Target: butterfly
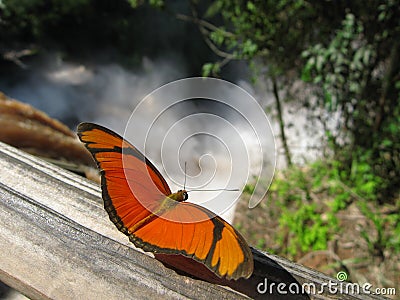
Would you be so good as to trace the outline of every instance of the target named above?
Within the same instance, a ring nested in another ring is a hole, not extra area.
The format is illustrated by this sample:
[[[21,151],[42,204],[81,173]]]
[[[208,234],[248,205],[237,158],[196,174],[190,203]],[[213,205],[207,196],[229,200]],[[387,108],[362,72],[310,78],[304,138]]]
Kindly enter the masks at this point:
[[[166,181],[153,164],[136,148],[116,133],[104,127],[91,123],[81,123],[77,128],[78,136],[92,155],[100,170],[102,194],[105,209],[109,215],[110,219],[122,233],[126,234],[134,245],[148,252],[163,254],[179,254],[192,259],[203,264],[220,278],[232,279],[249,278],[254,270],[252,253],[245,240],[238,231],[220,217],[204,207],[184,201],[188,199],[188,193],[184,190],[172,193]]]

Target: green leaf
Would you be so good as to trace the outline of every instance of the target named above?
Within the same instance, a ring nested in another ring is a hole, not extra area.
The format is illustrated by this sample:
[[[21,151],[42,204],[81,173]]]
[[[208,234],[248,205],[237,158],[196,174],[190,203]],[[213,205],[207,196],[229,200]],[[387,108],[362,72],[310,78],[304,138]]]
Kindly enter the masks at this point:
[[[220,71],[220,67],[219,63],[207,63],[203,65],[202,70],[202,76],[207,77],[211,75],[214,75],[219,73]]]
[[[203,65],[202,70],[202,76],[207,77],[210,75],[213,69],[214,64],[212,63],[207,63]]]
[[[221,46],[224,42],[225,38],[224,33],[223,31],[218,29],[219,30],[214,31],[210,33],[210,38],[216,45]]]
[[[149,0],[150,5],[151,5],[157,8],[162,8],[164,5],[164,1],[162,0]]]
[[[223,1],[214,1],[208,8],[204,16],[206,17],[204,18],[210,18],[214,16],[222,10],[224,3],[223,5]]]
[[[133,8],[137,8],[142,2],[143,1],[137,0],[128,0],[128,2]]]
[[[312,65],[310,64],[306,64],[306,65],[302,70],[301,76],[301,80],[303,80],[305,82],[311,82],[312,80],[311,73]]]
[[[250,11],[255,12],[256,10],[256,8],[253,2],[249,1],[247,3],[247,9]]]

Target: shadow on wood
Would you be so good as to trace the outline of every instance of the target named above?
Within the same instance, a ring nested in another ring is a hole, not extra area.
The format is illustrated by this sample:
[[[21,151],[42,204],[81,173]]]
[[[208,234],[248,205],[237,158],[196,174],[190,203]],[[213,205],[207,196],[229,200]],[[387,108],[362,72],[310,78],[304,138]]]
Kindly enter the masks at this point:
[[[180,255],[175,255],[155,254],[156,259],[160,261],[167,267],[174,269],[177,273],[201,279],[211,283],[227,286],[248,296],[254,299],[263,299],[268,296],[268,299],[282,299],[283,294],[278,292],[276,286],[283,282],[285,286],[296,285],[301,292],[301,284],[286,270],[276,262],[256,249],[252,249],[255,266],[254,271],[251,277],[247,279],[231,280],[224,279],[217,276],[202,264]],[[308,295],[300,293],[294,294],[286,294],[284,299],[310,299]],[[180,271],[185,270],[186,272]]]

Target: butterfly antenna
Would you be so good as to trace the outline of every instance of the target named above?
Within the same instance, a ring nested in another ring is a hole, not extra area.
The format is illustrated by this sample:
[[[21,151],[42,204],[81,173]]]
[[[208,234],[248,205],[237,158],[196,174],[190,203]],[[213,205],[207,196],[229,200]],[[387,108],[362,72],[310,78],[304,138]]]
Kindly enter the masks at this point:
[[[219,189],[193,189],[186,192],[199,191],[231,191],[236,192],[241,190],[237,189],[226,189],[223,188]]]
[[[187,168],[187,163],[185,160],[184,171],[185,176],[184,179],[184,185],[183,189],[186,190],[186,186],[187,172],[186,174]]]

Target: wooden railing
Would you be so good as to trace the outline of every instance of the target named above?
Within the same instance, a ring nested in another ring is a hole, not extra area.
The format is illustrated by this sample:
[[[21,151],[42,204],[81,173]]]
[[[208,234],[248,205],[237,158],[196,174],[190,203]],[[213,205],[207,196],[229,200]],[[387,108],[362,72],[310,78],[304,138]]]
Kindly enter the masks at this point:
[[[255,268],[254,274],[248,280],[226,281],[214,278],[198,269],[190,273],[206,280],[195,279],[191,276],[181,275],[164,265],[175,265],[186,262],[176,257],[158,256],[158,261],[151,255],[135,248],[124,235],[119,232],[109,220],[106,212],[103,207],[99,186],[81,177],[4,144],[0,143],[0,280],[29,297],[35,299],[155,299],[159,298],[182,299],[231,299],[235,298],[302,299],[383,299],[379,297],[360,293],[348,294],[332,293],[328,284],[340,286],[344,289],[347,285],[325,275],[282,258],[253,249]],[[307,294],[291,294],[304,284],[314,290]],[[350,286],[350,292],[355,288]]]

